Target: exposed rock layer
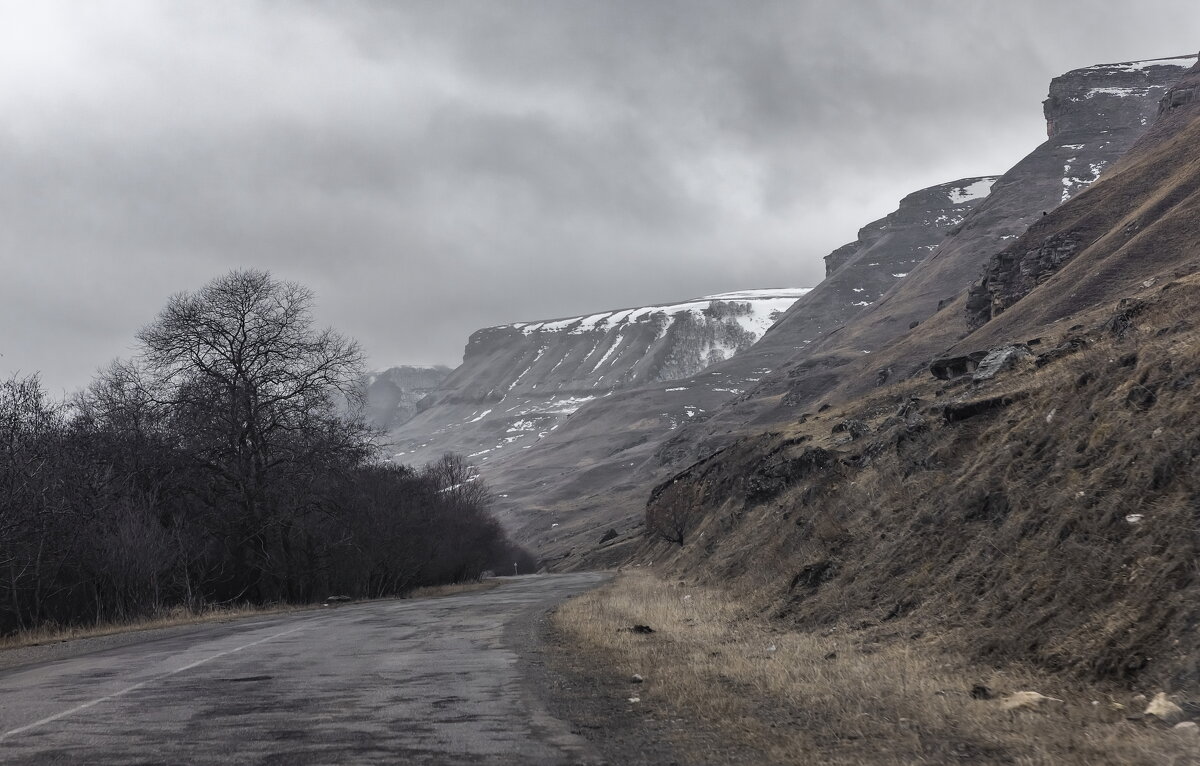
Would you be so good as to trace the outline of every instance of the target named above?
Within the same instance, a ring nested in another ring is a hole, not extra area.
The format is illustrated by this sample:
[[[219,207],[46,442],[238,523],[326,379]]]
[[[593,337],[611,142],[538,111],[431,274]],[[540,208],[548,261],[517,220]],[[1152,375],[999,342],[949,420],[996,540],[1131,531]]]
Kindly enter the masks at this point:
[[[1093,181],[1143,134],[1148,123],[1160,113],[1188,103],[1190,88],[1173,88],[1184,68],[1195,64],[1195,56],[1170,59],[1097,66],[1075,71],[1053,81],[1045,109],[1052,141],[1060,141],[1065,148],[1080,149],[1064,161],[1061,201],[1065,202]],[[1078,233],[1069,231],[1031,243],[1026,238],[998,252],[987,262],[983,278],[969,288],[966,304],[968,326],[975,328],[1002,312],[1067,263],[1082,247]],[[1099,140],[1098,151],[1110,148],[1121,150],[1115,157],[1098,157],[1090,148]],[[1097,134],[1095,126],[1101,117],[1109,127],[1106,133]]]

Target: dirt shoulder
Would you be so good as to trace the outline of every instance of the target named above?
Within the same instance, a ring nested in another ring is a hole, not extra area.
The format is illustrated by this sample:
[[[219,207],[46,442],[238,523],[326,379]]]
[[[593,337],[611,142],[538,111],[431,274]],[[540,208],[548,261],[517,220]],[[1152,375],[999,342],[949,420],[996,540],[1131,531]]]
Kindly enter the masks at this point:
[[[605,763],[641,766],[672,764],[705,764],[752,763],[751,752],[724,739],[722,732],[699,729],[692,718],[661,699],[643,704],[639,697],[642,686],[632,681],[632,676],[615,672],[610,656],[574,642],[557,624],[554,609],[541,609],[510,625],[505,641],[519,652],[528,694],[536,698],[549,714],[569,724],[571,732],[586,739]],[[569,606],[579,596],[565,602]]]
[[[818,633],[781,628],[718,590],[664,581],[647,572],[633,572],[564,604],[542,628],[549,665],[547,682],[563,716],[579,723],[582,734],[600,743],[612,736],[632,749],[614,754],[612,762],[651,763],[907,764],[911,763],[1200,764],[1200,737],[1143,714],[1147,703],[1134,692],[1067,686],[1064,681],[1028,670],[981,668],[950,653],[934,636],[859,634],[847,626],[826,626]],[[1009,710],[1017,692],[1036,692],[1048,698]],[[647,737],[665,744],[664,757],[645,749]],[[629,682],[635,672],[645,678],[639,685]],[[641,624],[654,632],[628,630]]]

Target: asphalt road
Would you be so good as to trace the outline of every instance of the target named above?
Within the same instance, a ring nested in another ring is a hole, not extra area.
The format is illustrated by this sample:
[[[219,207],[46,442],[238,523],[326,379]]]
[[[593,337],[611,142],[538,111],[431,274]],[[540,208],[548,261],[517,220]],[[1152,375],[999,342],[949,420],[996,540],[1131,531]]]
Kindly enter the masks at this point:
[[[506,628],[604,580],[602,573],[517,577],[492,590],[435,599],[372,602],[314,611],[203,626],[122,646],[103,648],[73,656],[0,670],[0,763],[174,764],[185,763],[337,764],[348,763],[427,764],[572,764],[598,761],[586,742],[548,713],[525,681],[516,648],[505,643]]]

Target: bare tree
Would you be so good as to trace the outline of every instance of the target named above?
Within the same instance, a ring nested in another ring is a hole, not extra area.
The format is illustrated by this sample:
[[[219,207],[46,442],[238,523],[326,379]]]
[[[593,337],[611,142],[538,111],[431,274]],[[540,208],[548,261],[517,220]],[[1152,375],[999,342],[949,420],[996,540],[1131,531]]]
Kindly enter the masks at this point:
[[[688,490],[689,484],[675,480],[651,498],[646,510],[646,528],[649,533],[666,541],[683,546],[689,532],[697,522],[697,515],[692,495]]]
[[[418,586],[473,578],[500,563],[521,559],[530,571],[536,562],[509,541],[488,509],[492,497],[471,466],[452,454],[421,470],[374,461],[373,435],[351,408],[359,401],[362,355],[357,345],[328,330],[312,328],[310,292],[261,272],[233,272],[192,293],[177,295],[139,336],[143,348],[137,360],[113,363],[68,404],[48,400],[35,376],[0,381],[0,633],[51,623],[65,624],[135,618],[183,603],[192,607],[215,601],[311,600],[329,592],[376,596],[402,594]]]
[[[363,355],[358,345],[329,329],[315,330],[311,313],[313,293],[294,283],[278,281],[265,271],[233,271],[196,291],[173,296],[154,322],[137,335],[143,347],[140,358],[156,400],[168,405],[184,450],[208,472],[219,496],[212,498],[212,506],[237,507],[237,513],[220,519],[239,570],[239,588],[257,587],[260,576],[268,571],[288,583],[294,562],[293,522],[305,500],[289,492],[288,479],[303,481],[316,464],[326,465],[343,457],[351,465],[369,448],[361,418],[345,417],[338,404],[348,401],[360,408]]]

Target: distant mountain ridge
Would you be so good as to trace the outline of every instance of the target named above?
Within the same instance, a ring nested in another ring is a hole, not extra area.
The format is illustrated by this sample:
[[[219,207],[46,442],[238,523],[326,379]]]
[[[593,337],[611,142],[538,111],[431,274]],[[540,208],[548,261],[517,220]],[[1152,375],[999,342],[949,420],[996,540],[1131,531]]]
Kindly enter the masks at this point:
[[[751,346],[809,288],[780,288],[739,291],[650,306],[612,310],[568,318],[521,322],[485,328],[472,334],[466,345],[463,363],[426,396],[411,419],[394,423],[389,438],[395,460],[422,464],[447,451],[459,452],[480,463],[523,449],[549,434],[584,404],[626,389],[690,376]]]
[[[828,277],[794,303],[757,343],[733,357],[687,378],[621,391],[581,408],[568,422],[529,449],[488,467],[486,473],[504,496],[500,510],[516,533],[547,551],[557,551],[577,531],[587,535],[598,519],[623,527],[635,523],[641,507],[626,507],[626,493],[641,494],[646,483],[694,449],[688,436],[732,403],[743,402],[753,388],[805,349],[868,308],[918,264],[986,200],[995,179],[989,176],[961,179],[908,194],[893,213],[864,227],[855,241],[835,250],[827,260]],[[528,483],[528,476],[539,476],[537,484]]]

